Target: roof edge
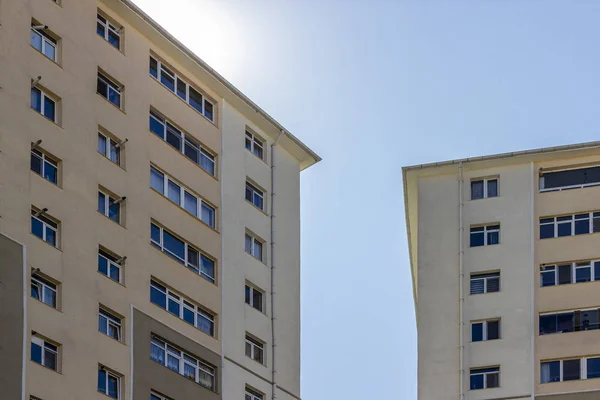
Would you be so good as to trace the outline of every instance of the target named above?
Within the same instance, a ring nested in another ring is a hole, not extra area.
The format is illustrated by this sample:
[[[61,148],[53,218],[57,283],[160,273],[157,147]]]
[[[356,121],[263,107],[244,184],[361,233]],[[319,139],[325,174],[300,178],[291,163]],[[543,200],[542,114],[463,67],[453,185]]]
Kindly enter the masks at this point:
[[[286,136],[305,153],[309,157],[314,161],[302,164],[302,170],[307,168],[321,161],[322,158],[294,135],[286,129],[276,120],[244,94],[231,83],[201,59],[197,55],[181,42],[173,36],[164,28],[130,0],[118,0],[135,13],[163,36],[181,51],[211,75],[231,92],[245,103],[267,121],[275,127]]]
[[[600,147],[600,141],[593,141],[591,142],[586,142],[582,143],[559,146],[548,147],[507,153],[501,153],[492,155],[466,158],[450,160],[446,161],[406,166],[401,169],[404,171],[414,170],[418,169],[431,168],[443,166],[454,165],[460,163],[465,163],[509,158],[513,157],[565,151],[570,151],[582,149],[586,149]]]

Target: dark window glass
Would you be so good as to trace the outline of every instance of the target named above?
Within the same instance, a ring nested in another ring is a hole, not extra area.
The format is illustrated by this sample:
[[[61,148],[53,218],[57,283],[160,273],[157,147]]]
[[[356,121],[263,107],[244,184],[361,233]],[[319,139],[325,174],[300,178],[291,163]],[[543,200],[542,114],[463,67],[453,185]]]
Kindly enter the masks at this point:
[[[163,231],[163,245],[165,249],[166,249],[171,253],[181,259],[178,261],[183,261],[185,258],[185,246],[184,242],[178,239],[166,231]]]
[[[214,261],[203,255],[201,255],[201,271],[212,280],[214,281]]]
[[[168,302],[168,311],[177,316],[181,315],[180,314],[180,304],[173,299],[169,297]]]
[[[203,99],[201,94],[191,87],[189,87],[189,104],[195,109],[199,112],[202,113],[202,105]]]
[[[164,139],[165,132],[165,128],[164,121],[162,118],[153,117],[151,113],[151,115],[149,119],[149,125],[150,131],[154,133],[158,136]]]
[[[42,174],[42,164],[41,153],[37,152],[37,151],[33,150],[30,159],[30,169],[40,175]]]
[[[595,378],[600,378],[600,358],[589,358],[591,359],[587,359],[587,377],[588,379]]]
[[[186,87],[187,87],[186,83],[181,80],[182,79],[177,78],[177,95],[185,101],[187,97],[187,93]]]
[[[470,378],[470,389],[472,390],[483,389],[484,387],[484,375],[471,375]]]
[[[33,234],[41,239],[43,239],[43,234],[44,228],[42,223],[38,220],[32,217],[31,220],[31,230]]]
[[[541,274],[541,286],[543,287],[550,286],[554,286],[556,281],[556,271],[554,270],[547,270]]]
[[[575,235],[584,234],[589,234],[590,232],[590,225],[589,214],[583,214],[581,215],[576,215],[575,218]]]
[[[166,141],[178,150],[181,151],[182,139],[181,134],[179,131],[169,124],[167,124],[167,130]]]
[[[480,199],[484,197],[484,184],[483,180],[478,180],[480,181],[472,181],[471,184],[471,199]]]
[[[499,321],[488,321],[487,324],[487,340],[492,340],[499,339]]]
[[[108,86],[106,82],[99,76],[98,75],[97,82],[97,93],[101,94],[103,97],[108,98]]]
[[[591,281],[591,266],[588,265],[587,267],[576,267],[575,270],[575,281],[576,283],[587,282]]]
[[[560,361],[553,361],[551,362],[546,362],[541,364],[541,383],[558,382],[560,381]]]
[[[553,314],[551,315],[541,315],[539,318],[539,335],[556,333],[557,329],[557,316]]]
[[[166,309],[166,294],[163,292],[167,289],[160,285],[159,285],[154,282],[152,282],[150,294],[151,302],[159,306],[164,309]]]
[[[149,71],[152,76],[156,78],[158,77],[158,64],[156,60],[154,58],[150,57]]]
[[[540,227],[540,239],[553,238],[554,236],[554,224],[541,224]]]
[[[594,330],[599,328],[599,310],[586,310],[576,313],[576,321],[576,326],[578,330]]]
[[[572,276],[571,278],[572,269],[571,265],[561,265],[557,268],[559,268],[559,285],[566,284],[571,284],[572,282]]]
[[[197,146],[186,137],[184,148],[184,154],[194,162],[194,163],[199,164],[199,158],[200,152]]]
[[[262,312],[263,301],[262,300],[262,293],[257,290],[253,290],[253,307],[257,309]]]
[[[598,261],[594,263],[594,280],[600,280],[600,261]]]
[[[161,83],[162,83],[169,89],[174,92],[175,90],[175,80],[173,77],[173,73],[167,69],[163,66],[161,66],[162,71],[161,74]]]
[[[595,233],[600,232],[600,213],[593,213],[592,231]]]
[[[581,363],[579,359],[575,360],[563,360],[563,381],[575,380],[579,380],[581,376],[580,373],[580,367]]]
[[[471,279],[470,284],[470,293],[471,295],[476,294],[480,294],[484,293],[485,287],[485,281],[482,279]]]
[[[36,110],[36,111],[41,112],[41,98],[42,98],[40,90],[35,87],[31,89],[31,107]]]
[[[250,294],[251,290],[249,286],[246,285],[245,288],[245,302],[248,304],[250,304]],[[33,291],[33,288],[32,289]],[[33,298],[33,295],[32,296]]]
[[[106,275],[108,275],[108,261],[103,257],[99,255],[98,258],[98,271],[103,274]]]
[[[485,243],[484,239],[485,239],[483,228],[471,228],[470,237],[470,247],[476,247],[483,246]]]
[[[45,162],[44,171],[44,178],[56,184],[57,182],[57,168],[53,165],[48,162]]]
[[[157,243],[161,243],[161,239],[160,228],[157,226],[153,224],[151,224],[151,240]]]
[[[582,185],[584,182],[584,175],[583,170],[569,170],[567,171],[562,171],[546,173],[543,175],[544,179],[544,189],[548,189],[555,188],[578,185]]]
[[[97,34],[104,38],[105,36],[105,29],[106,29],[104,25],[102,25],[98,20],[97,23]]]
[[[500,284],[500,278],[498,277],[494,278],[488,278],[487,281],[487,292],[490,293],[495,292],[499,292]]]
[[[494,180],[488,180],[487,183],[487,197],[497,197],[498,195],[498,182],[495,178]]]
[[[103,214],[106,214],[106,196],[102,192],[98,192],[98,211]]]
[[[212,121],[213,119],[213,105],[207,101],[205,101],[204,104],[204,114],[208,119]]]
[[[557,226],[558,233],[558,237],[560,237],[571,236],[572,232],[572,228],[571,217],[565,217],[568,218],[568,222],[560,222],[561,218],[565,218],[563,217],[559,217],[558,220],[558,228]]]
[[[109,29],[108,36],[108,42],[118,49],[120,48],[120,36],[110,30]]]
[[[483,323],[476,323],[472,325],[471,329],[472,327],[471,338],[472,342],[476,342],[484,340],[483,339]]]
[[[486,388],[495,388],[499,387],[499,373],[494,373],[486,375],[486,380],[487,380],[486,384]]]
[[[562,333],[573,332],[574,330],[574,314],[575,313],[572,312],[568,313],[562,313],[557,315],[557,331],[558,333]]]
[[[194,311],[191,310],[185,307],[183,309],[183,319],[187,322],[193,325],[194,325]]]
[[[42,347],[39,345],[32,342],[31,345],[31,360],[40,364],[42,363]]]
[[[495,231],[497,232],[488,232],[487,235],[488,235],[487,242],[488,245],[492,245],[499,244],[499,231]]]
[[[46,96],[44,98],[44,115],[49,119],[53,121],[55,121],[55,102]]]

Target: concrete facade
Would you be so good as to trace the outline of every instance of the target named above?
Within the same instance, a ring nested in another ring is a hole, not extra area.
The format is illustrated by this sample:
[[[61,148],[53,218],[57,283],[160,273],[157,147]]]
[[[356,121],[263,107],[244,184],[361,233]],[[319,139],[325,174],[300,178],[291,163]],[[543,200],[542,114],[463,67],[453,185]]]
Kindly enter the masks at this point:
[[[540,335],[539,314],[582,309],[598,309],[598,291],[600,283],[594,279],[593,264],[591,281],[541,287],[541,268],[546,265],[599,259],[598,231],[585,234],[552,238],[540,238],[540,220],[549,216],[572,215],[597,211],[600,188],[594,183],[561,189],[543,190],[540,176],[557,171],[593,168],[600,164],[598,143],[583,144],[408,167],[404,168],[404,192],[418,333],[418,391],[420,400],[457,399],[478,400],[535,398],[546,399],[583,399],[600,397],[600,381],[581,375],[580,379],[542,382],[541,364],[558,360],[578,358],[595,358],[599,353],[600,329]],[[469,291],[471,274],[499,273],[500,288],[497,292],[473,294]],[[499,244],[470,247],[470,228],[484,226],[500,225]],[[498,387],[480,389],[471,387],[471,369],[498,367],[500,372]],[[499,320],[500,339],[471,341],[471,324],[488,320]],[[498,195],[487,198],[471,199],[471,182],[484,179],[497,179]]]
[[[278,399],[300,399],[300,172],[321,159],[310,149],[128,1],[1,0],[0,13],[0,171],[0,241],[0,297],[16,306],[0,311],[0,324],[12,328],[2,332],[4,343],[11,342],[11,348],[0,347],[0,360],[26,367],[10,369],[15,376],[3,375],[11,398],[54,400],[64,398],[101,399],[106,395],[98,392],[98,365],[105,366],[120,377],[119,399],[149,399],[151,389],[175,400],[189,397],[240,399],[248,386],[270,399],[275,388]],[[160,335],[215,367],[216,384],[213,392],[149,359],[149,331]],[[151,244],[151,223],[161,227],[214,262],[214,279],[208,279]],[[215,158],[213,175],[149,130],[150,109],[158,113]],[[150,301],[150,280],[156,281],[215,319],[212,336]],[[150,186],[150,167],[156,168],[197,198],[214,208],[214,227]],[[214,105],[211,119],[206,117],[148,73],[151,55]],[[58,366],[56,372],[31,360],[31,335],[38,335],[58,347]],[[56,286],[56,307],[28,296],[23,308],[23,289],[28,290],[33,270]],[[58,163],[56,184],[31,170],[30,162],[32,147]],[[51,121],[32,108],[30,91],[34,84],[57,103],[56,121]],[[31,212],[57,223],[56,247],[32,234]],[[56,60],[51,59],[31,45],[32,24],[56,40]],[[117,199],[122,198],[119,224],[98,212],[98,189]],[[98,71],[120,85],[121,101],[119,108],[97,93]],[[121,319],[121,335],[118,341],[98,331],[100,308]],[[119,259],[121,275],[119,283],[99,271],[99,250]],[[247,280],[264,291],[264,314],[244,303],[244,284]],[[117,49],[95,31],[98,13],[119,31],[121,45]],[[245,334],[250,334],[264,342],[264,366],[244,355]],[[98,132],[120,144],[120,160],[117,164],[98,152]],[[251,231],[263,240],[263,263],[245,253],[244,232]],[[245,200],[244,186],[247,178],[265,190],[263,211]],[[263,141],[263,160],[245,148],[245,129],[251,130]],[[25,283],[23,287],[22,254],[26,254]],[[27,252],[6,237],[25,244]],[[273,329],[272,298],[277,318]],[[276,342],[275,369],[273,374],[273,346]]]

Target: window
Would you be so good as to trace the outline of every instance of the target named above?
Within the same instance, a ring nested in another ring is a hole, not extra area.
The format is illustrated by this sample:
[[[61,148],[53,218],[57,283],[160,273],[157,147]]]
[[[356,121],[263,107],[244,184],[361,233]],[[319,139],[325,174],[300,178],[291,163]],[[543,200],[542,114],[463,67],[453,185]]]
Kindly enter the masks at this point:
[[[159,337],[153,337],[151,341],[151,359],[189,379],[211,390],[215,390],[215,368],[203,362],[198,358],[187,353],[167,343]]]
[[[574,262],[556,265],[545,265],[540,267],[540,286],[542,287],[585,282],[596,281],[600,281],[600,260],[590,260],[592,261]]]
[[[264,399],[263,394],[258,393],[258,392],[247,387],[245,393],[245,400],[262,400]]]
[[[31,361],[35,362],[55,371],[58,371],[58,345],[49,342],[36,334],[32,334],[31,343]]]
[[[114,372],[107,370],[104,366],[99,366],[98,373],[98,392],[105,394],[110,397],[117,399],[121,399],[121,376]]]
[[[470,370],[470,389],[473,390],[493,388],[499,387],[499,382],[500,374],[499,367],[492,368],[479,368]]]
[[[98,132],[98,152],[110,160],[115,164],[120,165],[120,144],[108,136],[102,133]]]
[[[97,34],[103,38],[114,47],[120,50],[121,40],[120,33],[122,28],[117,27],[111,23],[102,15],[98,13],[97,16]]]
[[[33,209],[31,211],[31,233],[54,247],[58,247],[58,229],[59,231],[58,223],[52,220],[46,216],[44,211],[37,211]]]
[[[151,56],[150,59],[149,69],[150,75],[160,82],[169,90],[175,94],[206,118],[212,122],[214,121],[214,105],[188,83],[160,61]]]
[[[264,351],[262,343],[254,339],[248,335],[246,335],[245,348],[245,352],[246,356],[262,364],[263,364],[263,353]]]
[[[500,320],[490,320],[486,321],[472,322],[471,325],[471,341],[474,342],[492,340],[500,339]]]
[[[57,160],[36,148],[32,148],[31,153],[30,166],[31,170],[54,184],[58,184],[58,166],[59,162]]]
[[[500,272],[493,272],[495,273],[471,274],[470,281],[470,295],[479,294],[490,293],[495,292],[499,292],[500,286]]]
[[[500,225],[487,225],[489,226],[471,227],[470,230],[470,247],[475,247],[491,245],[496,245],[500,243]]]
[[[154,167],[150,167],[150,186],[164,196],[168,198],[197,218],[214,229],[216,224],[215,217],[216,209],[210,205],[189,189],[177,183],[171,178]]]
[[[573,359],[546,361],[541,363],[540,374],[540,383],[545,383],[596,378],[600,376],[599,372],[600,366],[600,358],[583,358],[579,359]]]
[[[245,235],[245,251],[252,256],[260,261],[263,261],[263,242],[257,238],[247,233]]]
[[[215,176],[215,171],[216,157],[208,150],[202,146],[193,138],[188,134],[175,127],[172,123],[153,110],[150,111],[149,127],[151,131],[180,152],[212,176]]]
[[[125,197],[116,199],[110,195],[98,190],[98,212],[104,215],[118,224],[122,223],[121,222],[121,202],[125,200]]]
[[[547,313],[539,315],[539,334],[541,335],[559,333],[600,329],[599,318],[599,309],[587,309],[585,310],[580,310],[557,313]]]
[[[101,308],[99,310],[99,326],[98,328],[100,332],[118,341],[121,341],[121,318],[118,317]]]
[[[53,122],[57,123],[57,101],[52,98],[48,94],[38,87],[35,86],[31,88],[31,108],[33,109]]]
[[[245,135],[245,148],[248,150],[260,159],[263,160],[263,152],[264,140],[246,130]]]
[[[586,187],[593,186],[600,184],[600,166],[573,169],[543,173],[540,178],[540,192],[549,191],[553,191]]]
[[[259,290],[252,286],[247,285],[246,283],[245,288],[245,303],[262,312],[263,312],[263,292]]]
[[[150,395],[150,400],[171,400],[171,399],[165,396],[161,395],[154,391],[152,391]]]
[[[48,33],[47,28],[41,27],[41,24],[36,23],[32,22],[30,37],[30,42],[33,47],[50,59],[55,62],[57,61],[57,48],[58,44],[57,40]]]
[[[99,249],[98,256],[98,272],[106,276],[115,281],[120,283],[122,275],[121,271],[122,267],[122,262],[119,258],[112,255],[108,252],[102,249]]]
[[[182,264],[211,282],[215,282],[215,261],[186,242],[180,239],[170,232],[157,224],[151,223],[151,244],[164,253],[170,256],[178,262]]]
[[[543,218],[540,219],[540,239],[544,239],[551,238],[569,236],[595,233],[600,232],[600,212],[588,212],[579,214],[566,216]]]
[[[246,200],[253,204],[258,208],[264,211],[263,204],[264,192],[252,184],[246,181],[245,198]]]
[[[106,99],[114,105],[119,108],[121,108],[121,99],[122,85],[115,82],[102,73],[98,71],[97,80],[97,93]]]
[[[170,289],[152,279],[150,291],[150,301],[154,304],[166,310],[211,336],[215,336],[215,316],[199,307],[185,297],[175,293]]]
[[[31,297],[42,302],[51,307],[57,309],[57,285],[44,278],[38,273],[33,273],[31,277]]]
[[[471,200],[478,199],[496,197],[498,196],[498,181],[497,177],[492,179],[483,179],[471,181]]]

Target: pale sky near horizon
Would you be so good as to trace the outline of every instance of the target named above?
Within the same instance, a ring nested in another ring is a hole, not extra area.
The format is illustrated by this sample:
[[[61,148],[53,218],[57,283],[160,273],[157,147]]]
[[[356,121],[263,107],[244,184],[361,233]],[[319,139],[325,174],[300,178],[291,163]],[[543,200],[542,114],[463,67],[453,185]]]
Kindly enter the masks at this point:
[[[499,1],[441,0],[134,0],[141,8],[320,155],[324,161],[302,173],[302,396],[304,400],[416,400],[416,332],[404,219],[401,167],[406,165],[588,141],[599,140],[600,60],[598,49],[600,1],[510,0]]]

